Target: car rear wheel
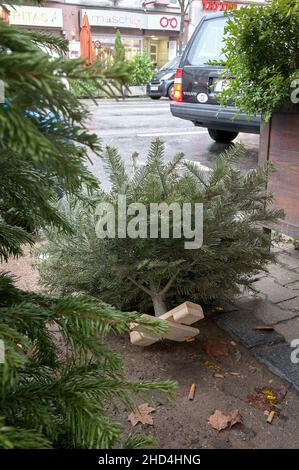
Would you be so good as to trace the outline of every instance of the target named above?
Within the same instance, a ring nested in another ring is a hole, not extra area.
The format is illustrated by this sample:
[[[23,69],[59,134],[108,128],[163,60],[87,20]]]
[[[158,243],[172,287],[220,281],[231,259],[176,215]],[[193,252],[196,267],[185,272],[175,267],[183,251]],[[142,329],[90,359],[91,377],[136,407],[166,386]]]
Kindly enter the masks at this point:
[[[160,96],[150,96],[151,99],[156,100],[158,100],[162,97]]]
[[[169,86],[167,94],[170,100],[173,100],[174,98],[174,84],[173,84]]]
[[[229,143],[235,139],[238,135],[238,132],[228,131],[214,129],[210,129],[209,127],[208,132],[209,134],[212,139],[219,143]]]

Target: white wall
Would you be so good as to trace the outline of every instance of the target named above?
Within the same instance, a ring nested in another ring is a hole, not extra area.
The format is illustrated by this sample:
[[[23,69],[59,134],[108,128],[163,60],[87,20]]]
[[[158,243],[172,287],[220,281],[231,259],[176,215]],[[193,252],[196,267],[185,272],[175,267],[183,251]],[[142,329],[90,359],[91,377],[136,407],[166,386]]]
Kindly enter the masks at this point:
[[[113,0],[62,0],[62,3],[69,3],[83,5],[96,6],[100,9],[102,7],[120,8],[133,9],[143,9],[143,0],[118,0],[116,4],[114,4]],[[177,2],[177,0],[169,0],[169,5],[165,6],[156,6],[156,7],[151,4],[147,5],[145,9],[154,11],[157,10],[174,11],[178,11],[179,9]],[[151,0],[145,0],[146,2]]]

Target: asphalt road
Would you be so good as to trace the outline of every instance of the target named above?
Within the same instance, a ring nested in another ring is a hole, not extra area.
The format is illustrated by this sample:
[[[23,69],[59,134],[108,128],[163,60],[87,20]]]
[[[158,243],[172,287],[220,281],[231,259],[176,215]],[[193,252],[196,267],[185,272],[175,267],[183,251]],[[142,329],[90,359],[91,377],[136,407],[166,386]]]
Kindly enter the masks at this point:
[[[99,100],[96,106],[91,100],[84,100],[91,113],[91,117],[88,123],[89,129],[100,136],[104,145],[112,145],[117,147],[129,169],[132,152],[139,152],[139,163],[144,162],[151,142],[158,137],[165,142],[165,159],[171,159],[177,152],[184,152],[186,158],[201,163],[204,167],[212,168],[220,153],[228,146],[215,143],[209,136],[206,129],[195,126],[190,122],[173,117],[170,112],[169,100],[165,98],[156,101],[149,99],[137,99],[129,98],[124,101]],[[237,141],[242,143],[246,149],[246,155],[239,160],[239,167],[246,170],[257,166],[259,136],[248,134],[239,134]],[[91,170],[105,183],[106,178],[103,179],[103,167],[100,160],[90,155],[92,161]]]

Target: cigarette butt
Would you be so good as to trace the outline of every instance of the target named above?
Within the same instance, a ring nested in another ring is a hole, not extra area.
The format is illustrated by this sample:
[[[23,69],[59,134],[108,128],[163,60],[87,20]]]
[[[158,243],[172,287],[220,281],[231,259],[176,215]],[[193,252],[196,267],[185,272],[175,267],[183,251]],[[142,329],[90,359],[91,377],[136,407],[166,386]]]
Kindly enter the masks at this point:
[[[224,375],[219,373],[215,373],[214,376],[215,378],[219,378],[223,379],[224,377]]]
[[[271,424],[275,415],[275,411],[271,411],[268,416],[267,419],[267,423]]]
[[[252,328],[253,330],[262,331],[273,331],[274,329],[274,327],[266,325],[261,325],[259,326],[259,325]]]
[[[189,400],[193,400],[195,395],[196,388],[196,384],[192,384],[190,388],[189,394],[188,397]]]

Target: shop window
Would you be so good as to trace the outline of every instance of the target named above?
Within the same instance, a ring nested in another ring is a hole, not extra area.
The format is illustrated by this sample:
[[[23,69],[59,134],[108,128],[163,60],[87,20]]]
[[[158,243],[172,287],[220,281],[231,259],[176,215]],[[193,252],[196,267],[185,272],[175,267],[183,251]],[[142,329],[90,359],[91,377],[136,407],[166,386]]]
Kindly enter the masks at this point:
[[[157,56],[158,48],[156,43],[151,43],[150,46],[150,57],[151,61],[155,63],[156,65],[157,63]]]
[[[111,61],[113,53],[114,47],[115,36],[102,36],[93,36],[93,42],[94,54],[96,58],[103,59]],[[143,49],[143,42],[142,38],[134,38],[122,36],[122,42],[124,46],[125,50],[126,59],[132,59],[136,53],[141,53]]]
[[[151,36],[146,39],[148,55],[156,67],[162,67],[169,59],[168,38]]]

